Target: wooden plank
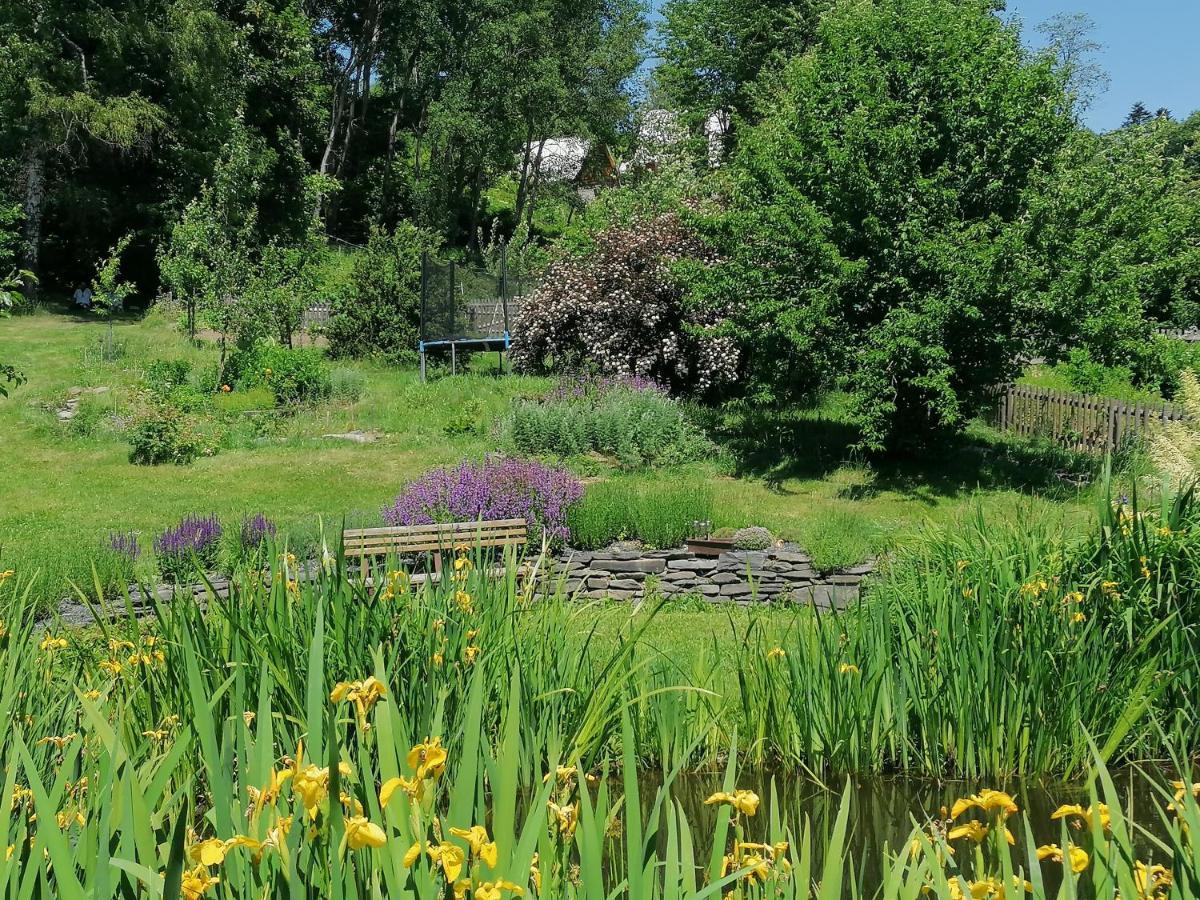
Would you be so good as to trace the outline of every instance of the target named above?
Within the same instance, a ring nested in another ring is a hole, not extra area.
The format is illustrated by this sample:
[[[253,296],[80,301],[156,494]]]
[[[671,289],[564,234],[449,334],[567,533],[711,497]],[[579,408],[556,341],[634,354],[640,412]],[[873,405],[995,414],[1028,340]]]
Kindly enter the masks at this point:
[[[388,535],[419,534],[431,532],[471,532],[506,527],[527,527],[527,521],[521,518],[499,520],[483,520],[476,522],[462,522],[438,524],[405,526],[394,526],[358,529],[347,529],[343,534],[356,536],[385,534]]]

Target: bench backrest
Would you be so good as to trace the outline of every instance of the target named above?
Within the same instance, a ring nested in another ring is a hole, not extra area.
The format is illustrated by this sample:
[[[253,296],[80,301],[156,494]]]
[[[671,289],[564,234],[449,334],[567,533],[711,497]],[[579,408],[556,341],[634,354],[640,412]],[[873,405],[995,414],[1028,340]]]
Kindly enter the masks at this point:
[[[512,519],[348,530],[343,533],[343,553],[349,558],[381,556],[391,554],[432,553],[437,554],[452,552],[456,546],[488,547],[518,546],[527,543],[527,522],[521,518]]]

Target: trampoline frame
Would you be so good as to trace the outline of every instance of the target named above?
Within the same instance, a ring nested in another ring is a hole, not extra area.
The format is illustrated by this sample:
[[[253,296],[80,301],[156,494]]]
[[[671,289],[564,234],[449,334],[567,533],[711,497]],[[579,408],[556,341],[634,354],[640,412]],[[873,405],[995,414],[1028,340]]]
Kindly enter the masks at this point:
[[[509,305],[510,295],[506,251],[501,257],[499,281],[499,296],[494,299],[500,304],[503,327],[499,334],[478,337],[456,336],[426,339],[432,268],[429,252],[423,252],[421,262],[421,297],[419,339],[420,380],[425,383],[427,372],[427,352],[449,347],[452,375],[457,373],[457,358],[460,348],[468,353],[497,350],[500,374],[504,372],[504,355],[509,349],[512,343],[509,325]],[[448,304],[450,312],[450,332],[455,331],[456,315],[459,304],[455,298],[456,276],[457,270],[464,267],[453,261],[445,264],[449,274],[447,292],[452,301]]]

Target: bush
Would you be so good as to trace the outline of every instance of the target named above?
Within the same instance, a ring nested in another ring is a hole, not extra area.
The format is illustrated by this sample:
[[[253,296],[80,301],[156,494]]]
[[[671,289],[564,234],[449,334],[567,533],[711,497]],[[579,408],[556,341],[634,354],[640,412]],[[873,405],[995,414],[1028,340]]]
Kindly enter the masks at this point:
[[[178,583],[189,583],[198,573],[210,571],[216,566],[223,529],[216,515],[200,516],[191,515],[184,518],[178,525],[163,532],[153,543],[160,573],[164,579],[172,580]]]
[[[392,234],[377,227],[372,228],[367,247],[355,260],[349,285],[333,296],[330,320],[324,330],[329,340],[331,355],[357,357],[380,356],[392,362],[409,361],[415,358],[418,346],[422,253],[435,249],[436,241],[430,234],[408,223],[401,223]]]
[[[735,531],[732,536],[733,547],[738,550],[750,551],[763,550],[770,548],[774,543],[774,537],[768,529],[758,526],[750,526]]]
[[[158,465],[168,463],[183,465],[193,462],[202,452],[202,443],[191,421],[179,410],[168,405],[157,405],[135,422],[130,434],[131,449],[129,458],[131,463],[142,465]]]
[[[711,520],[713,501],[711,488],[703,482],[643,482],[621,479],[590,485],[581,502],[571,510],[568,521],[572,546],[586,550],[600,549],[618,540],[638,540],[651,547],[666,548],[678,546],[691,536],[696,523]]]
[[[699,315],[683,304],[683,291],[672,271],[672,263],[685,257],[712,261],[713,255],[676,214],[666,214],[624,226],[611,226],[598,233],[591,253],[563,258],[552,266],[539,287],[525,302],[515,325],[511,360],[516,369],[528,372],[565,371],[593,366],[605,374],[651,376],[678,391],[689,390],[701,392],[734,378],[739,358],[732,340],[712,333],[724,317],[715,307]]]
[[[651,383],[639,385],[618,382],[573,383],[563,385],[542,402],[521,402],[516,405],[510,425],[511,442],[520,452],[534,454],[550,453],[568,457],[593,451],[617,457],[625,466],[634,467],[655,463],[668,464],[699,458],[708,452],[709,444],[702,434],[688,422],[680,406]]]
[[[164,395],[168,394],[177,387],[188,384],[191,373],[191,362],[185,359],[168,360],[158,359],[150,363],[143,374],[142,380],[147,389],[157,395]]]
[[[537,461],[508,457],[489,457],[481,462],[464,461],[455,467],[440,467],[407,484],[394,503],[383,510],[383,516],[389,525],[411,525],[516,518],[524,518],[530,526],[531,538],[538,539],[544,536],[555,544],[569,539],[567,513],[583,494],[582,485],[566,470],[547,466]]]
[[[236,349],[227,360],[224,374],[225,382],[242,390],[249,390],[260,385],[266,386],[272,393],[276,406],[282,406],[325,399],[333,394],[333,381],[330,368],[321,351],[313,348],[287,348],[260,340],[249,347]]]

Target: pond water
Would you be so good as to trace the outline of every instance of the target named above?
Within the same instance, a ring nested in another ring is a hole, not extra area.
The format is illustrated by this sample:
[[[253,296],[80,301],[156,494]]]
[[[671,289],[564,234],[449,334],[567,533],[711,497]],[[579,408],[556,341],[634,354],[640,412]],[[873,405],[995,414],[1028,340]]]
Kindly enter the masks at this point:
[[[906,847],[914,827],[941,817],[941,807],[950,808],[957,799],[990,787],[1011,793],[1021,810],[1009,823],[1017,841],[1015,860],[1026,860],[1023,818],[1028,820],[1036,845],[1062,843],[1062,823],[1049,818],[1060,805],[1078,803],[1086,807],[1090,801],[1086,782],[1015,780],[961,781],[882,776],[851,779],[847,856],[853,861],[858,883],[873,890],[881,881],[884,846],[896,849]],[[774,783],[782,820],[797,835],[805,818],[811,823],[816,867],[820,866],[823,843],[834,828],[846,780],[831,780],[824,785],[797,773],[746,773],[739,777],[736,787],[754,790],[763,799],[758,814],[747,823],[748,839],[765,840],[770,816],[771,787]],[[1134,842],[1140,860],[1163,856],[1151,837],[1166,834],[1160,812],[1167,802],[1160,791],[1177,777],[1171,770],[1153,764],[1114,769],[1110,774],[1121,799],[1122,812],[1136,824]],[[704,800],[723,785],[721,773],[684,775],[677,779],[672,792],[683,808],[698,843],[696,850],[701,865],[706,864],[717,807],[705,806]],[[644,800],[652,800],[662,776],[649,773],[642,778]],[[1054,864],[1043,865],[1047,889],[1057,890]]]

